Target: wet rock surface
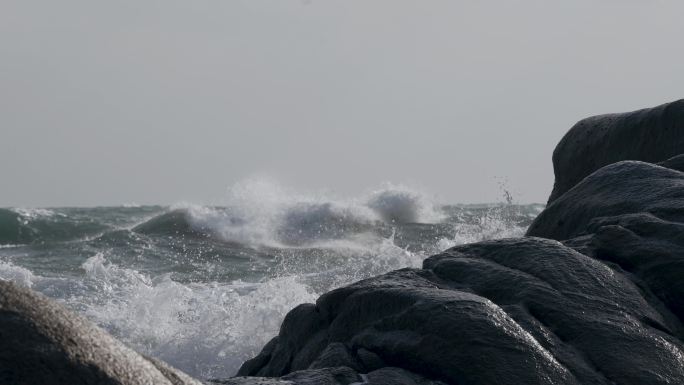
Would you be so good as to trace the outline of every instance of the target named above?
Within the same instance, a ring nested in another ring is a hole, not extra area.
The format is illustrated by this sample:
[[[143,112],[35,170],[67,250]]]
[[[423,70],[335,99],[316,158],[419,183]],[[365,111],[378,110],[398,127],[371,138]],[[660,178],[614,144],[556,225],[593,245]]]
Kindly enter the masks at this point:
[[[679,339],[681,327],[679,320],[654,297],[648,297],[630,275],[554,241],[532,237],[478,243],[456,247],[426,260],[423,269],[404,269],[356,283],[323,295],[315,304],[302,305],[288,315],[277,338],[257,361],[246,362],[239,375],[278,377],[294,371],[337,362],[351,363],[359,373],[371,373],[385,367],[397,367],[407,370],[395,376],[411,381],[406,373],[418,375],[426,380],[455,384],[523,383],[528,384],[663,384],[684,382],[684,347]]]
[[[555,182],[549,201],[551,203],[587,176],[604,166],[624,160],[638,160],[653,163],[664,161],[677,155],[684,153],[684,99],[659,106],[626,113],[609,114],[591,117],[581,120],[569,130],[554,150],[553,159]]]
[[[649,163],[633,161],[623,161],[604,167],[593,173],[548,206],[533,222],[527,231],[527,235],[560,240],[570,239],[587,232],[590,221],[597,218],[646,212],[665,220],[684,222],[684,173]]]
[[[421,376],[403,369],[395,367],[386,367],[372,371],[366,374],[360,374],[356,371],[348,367],[330,367],[332,368],[315,369],[311,369],[294,372],[279,378],[259,377],[239,377],[223,380],[216,380],[211,382],[212,384],[231,385],[311,385],[358,385],[362,384],[385,385],[446,385],[442,382],[429,380]]]

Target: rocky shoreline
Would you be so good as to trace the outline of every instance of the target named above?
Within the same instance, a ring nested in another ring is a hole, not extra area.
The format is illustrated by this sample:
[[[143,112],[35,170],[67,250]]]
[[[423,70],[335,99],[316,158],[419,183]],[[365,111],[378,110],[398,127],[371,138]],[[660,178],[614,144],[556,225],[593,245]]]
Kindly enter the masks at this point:
[[[555,149],[553,158],[556,181],[548,205],[529,228],[526,237],[460,245],[426,259],[421,269],[401,269],[325,293],[313,304],[302,304],[291,311],[283,321],[279,335],[266,345],[258,356],[244,363],[236,378],[214,380],[218,384],[418,384],[684,384],[684,155],[684,99],[650,109],[583,119],[572,128]],[[0,384],[200,384],[195,380],[163,363],[134,352],[97,327],[41,295],[11,283],[0,281]]]

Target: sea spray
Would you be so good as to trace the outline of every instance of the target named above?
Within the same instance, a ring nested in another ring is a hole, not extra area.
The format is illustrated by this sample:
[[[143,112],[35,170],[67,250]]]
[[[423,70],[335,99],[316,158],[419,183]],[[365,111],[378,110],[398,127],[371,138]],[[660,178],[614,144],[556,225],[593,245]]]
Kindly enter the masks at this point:
[[[425,257],[457,244],[484,239],[519,236],[542,206],[509,204],[473,205],[439,205],[426,194],[404,186],[388,185],[358,197],[344,198],[295,192],[266,180],[253,179],[234,185],[223,205],[217,206],[179,204],[171,207],[143,206],[82,209],[53,208],[49,211],[3,210],[3,229],[28,231],[30,238],[11,239],[0,248],[0,279],[14,281],[50,296],[89,318],[138,351],[160,358],[201,379],[232,376],[243,361],[257,353],[264,343],[275,335],[285,314],[297,304],[314,301],[322,293],[355,281],[403,267],[419,267]]]

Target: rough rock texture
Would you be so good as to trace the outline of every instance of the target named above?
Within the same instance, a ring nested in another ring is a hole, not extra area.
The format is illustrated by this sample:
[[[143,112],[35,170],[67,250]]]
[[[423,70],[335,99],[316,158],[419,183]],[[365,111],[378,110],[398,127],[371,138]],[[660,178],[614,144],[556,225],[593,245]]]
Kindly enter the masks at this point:
[[[625,161],[606,166],[589,176],[551,204],[535,220],[528,230],[528,235],[564,240],[566,244],[587,255],[613,264],[630,275],[646,292],[658,298],[680,321],[684,321],[684,249],[684,173],[679,171],[643,162]],[[675,168],[680,167],[682,156],[678,156],[660,164]]]
[[[602,167],[623,160],[639,160],[653,163],[663,161],[671,157],[684,153],[684,99],[656,107],[627,113],[612,114],[596,116],[584,119],[573,126],[556,147],[553,154],[555,182],[549,201],[551,203],[587,176]]]
[[[9,282],[0,281],[0,385],[33,384],[49,385],[108,384],[133,385],[143,384],[178,385],[200,384],[183,373],[157,360],[148,359],[131,350],[83,318],[75,315],[43,296]]]
[[[596,218],[589,223],[588,230],[591,234],[566,241],[568,245],[590,256],[616,265],[631,276],[644,291],[657,297],[680,321],[684,323],[684,224],[661,219],[648,213],[640,213]],[[676,331],[681,338],[682,332]]]
[[[283,385],[287,384],[308,385],[346,385],[363,382],[363,378],[355,371],[347,367],[333,367],[331,368],[317,369],[293,372],[280,378],[241,377],[237,377],[226,380],[217,380],[212,382],[217,384],[234,385]]]
[[[442,382],[429,380],[421,376],[403,369],[394,367],[386,367],[372,371],[367,374],[360,374],[348,367],[330,367],[332,368],[313,369],[298,371],[289,374],[279,378],[257,377],[237,377],[225,380],[216,380],[211,382],[215,384],[230,385],[284,385],[288,384],[305,385],[350,385],[355,384],[384,385],[446,385]]]
[[[602,168],[586,178],[552,203],[536,218],[527,231],[527,235],[562,240],[569,239],[586,232],[589,222],[594,218],[647,212],[663,219],[684,222],[684,173],[648,163],[633,161],[623,161]]]
[[[359,282],[323,295],[315,304],[300,305],[286,317],[278,337],[267,346],[259,357],[244,364],[239,374],[243,376],[281,377],[290,373],[342,362],[353,365],[354,370],[382,383],[419,383],[423,381],[441,381],[451,384],[483,384],[506,383],[535,384],[684,384],[684,347],[679,339],[681,324],[655,297],[647,295],[632,281],[629,275],[554,241],[537,238],[523,238],[484,242],[456,247],[426,260],[423,269],[403,269]],[[389,367],[403,368],[403,372],[392,372],[395,380],[381,373]],[[249,383],[235,378],[233,384]]]

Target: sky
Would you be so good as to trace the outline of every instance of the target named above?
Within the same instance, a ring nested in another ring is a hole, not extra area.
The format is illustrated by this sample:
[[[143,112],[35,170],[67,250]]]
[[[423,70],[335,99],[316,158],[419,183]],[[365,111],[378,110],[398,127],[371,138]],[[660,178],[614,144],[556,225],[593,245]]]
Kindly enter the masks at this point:
[[[500,202],[502,180],[518,202],[545,202],[554,182],[551,155],[556,143],[575,122],[587,116],[649,107],[684,97],[683,2],[659,0],[532,1],[432,0],[271,0],[133,0],[107,1],[0,0],[0,207],[117,205],[122,204],[220,203],[230,186],[260,174],[295,188],[352,196],[389,182],[421,187],[446,203]]]

